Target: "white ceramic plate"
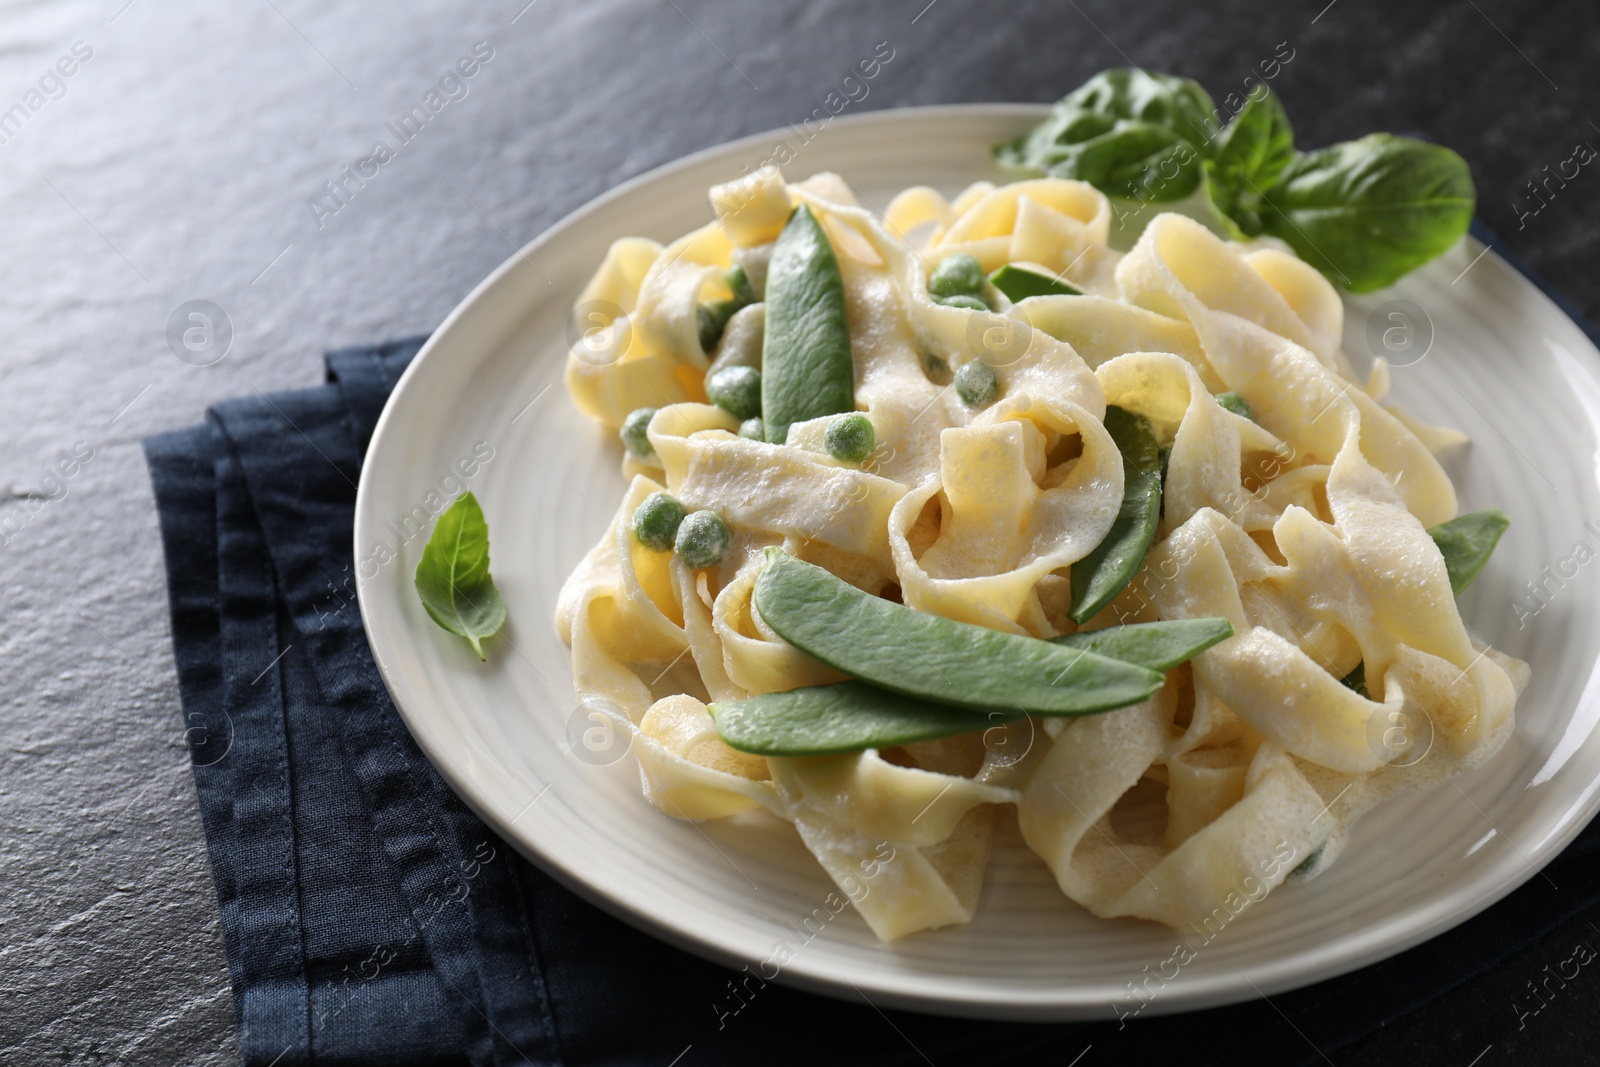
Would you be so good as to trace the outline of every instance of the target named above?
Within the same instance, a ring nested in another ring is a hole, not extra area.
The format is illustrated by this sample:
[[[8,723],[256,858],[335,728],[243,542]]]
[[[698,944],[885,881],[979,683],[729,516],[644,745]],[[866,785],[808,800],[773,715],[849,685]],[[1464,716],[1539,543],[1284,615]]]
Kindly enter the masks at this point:
[[[971,1016],[1028,1019],[1106,1018],[1134,1006],[1126,986],[1171,956],[1177,935],[1153,923],[1098,920],[1065,899],[1013,830],[1000,834],[976,921],[882,946],[851,911],[803,925],[834,887],[785,825],[756,818],[697,825],[660,816],[642,799],[633,758],[597,759],[568,730],[576,723],[568,651],[553,629],[552,610],[563,579],[603,530],[623,491],[617,440],[576,413],[561,386],[570,305],[614,238],[635,234],[666,242],[709,219],[706,189],[768,159],[780,140],[796,152],[787,175],[839,171],[878,209],[901,187],[927,183],[950,193],[995,173],[989,145],[1023,131],[1045,113],[1039,106],[986,105],[893,111],[837,120],[806,145],[791,128],[694,155],[627,183],[561,222],[490,276],[452,313],[411,365],[382,415],[361,479],[355,526],[362,615],[382,676],[415,738],[456,790],[500,834],[569,887],[622,918],[689,950],[739,966],[768,958],[781,943],[794,953],[778,980],[825,993],[864,993],[878,1004]],[[1406,325],[1381,305],[1406,299],[1417,340],[1395,378],[1394,397],[1425,418],[1470,432],[1474,447],[1448,465],[1466,510],[1499,505],[1516,520],[1493,560],[1461,602],[1470,627],[1501,649],[1531,661],[1533,675],[1507,748],[1479,773],[1378,810],[1358,825],[1340,862],[1312,884],[1281,888],[1203,949],[1147,1006],[1149,1015],[1233,1002],[1326,979],[1401,951],[1464,920],[1530,879],[1597,811],[1600,613],[1595,566],[1572,558],[1576,541],[1599,550],[1600,355],[1579,328],[1518,272],[1471,240],[1386,293],[1348,301],[1345,348],[1361,368],[1372,356],[1368,333]],[[494,573],[511,618],[485,665],[426,618],[410,579],[426,535],[407,537],[406,517],[458,484],[449,480],[474,450],[493,453],[465,482],[483,503],[491,529]],[[1539,613],[1520,618],[1513,605],[1524,582],[1559,572]]]

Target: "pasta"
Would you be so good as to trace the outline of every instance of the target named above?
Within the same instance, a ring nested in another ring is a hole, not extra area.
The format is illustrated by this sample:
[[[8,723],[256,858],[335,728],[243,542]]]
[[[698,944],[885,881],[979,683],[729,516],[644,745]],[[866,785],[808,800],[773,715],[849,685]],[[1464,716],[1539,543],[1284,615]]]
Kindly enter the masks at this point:
[[[978,906],[995,819],[1012,817],[1067,897],[1099,917],[1133,916],[1183,928],[1207,918],[1248,877],[1266,889],[1325,870],[1361,813],[1382,800],[1461,774],[1491,757],[1507,739],[1526,666],[1474,640],[1461,622],[1442,555],[1427,530],[1457,515],[1456,493],[1434,454],[1463,440],[1384,403],[1385,365],[1363,387],[1340,349],[1343,304],[1326,279],[1278,245],[1229,243],[1184,215],[1158,215],[1126,255],[1108,247],[1109,202],[1091,185],[1057,178],[972,186],[951,201],[929,187],[905,190],[876,216],[833,174],[789,184],[771,167],[710,192],[718,219],[665,247],[637,238],[615,243],[579,301],[614,308],[607,359],[575,346],[565,380],[577,408],[610,428],[648,407],[647,445],[623,460],[630,483],[613,522],[565,583],[556,613],[581,702],[630,736],[648,801],[669,817],[716,820],[760,808],[785,819],[882,940],[971,920]],[[885,749],[791,757],[749,755],[726,744],[707,705],[841,681],[844,675],[783,640],[756,607],[753,590],[773,546],[904,607],[1033,639],[1155,620],[1226,618],[1234,635],[1174,669],[1148,701],[1096,715],[975,721],[972,732]],[[825,440],[834,415],[794,422],[781,444],[755,439],[732,413],[706,401],[707,370],[758,363],[762,283],[784,225],[798,206],[820,222],[842,278],[856,408],[870,421],[875,450],[859,464],[836,459]],[[1124,460],[1105,425],[1109,404],[1145,417],[1166,454],[1159,525],[1143,565],[1112,602],[1080,626],[1068,617],[1071,572],[1109,535],[1124,496]],[[720,562],[701,569],[639,543],[631,518],[650,494],[666,492],[688,511],[713,510],[728,532]],[[988,272],[1019,263],[1078,291],[970,307],[929,294],[929,266],[963,252]],[[758,298],[707,347],[703,310],[725,296],[724,272],[737,264]],[[965,405],[950,379],[977,361],[993,373],[999,397],[981,408]],[[1133,826],[1120,813],[1141,799],[1154,818]],[[1253,419],[1219,405],[1221,392],[1242,396]],[[1360,667],[1366,688],[1341,682]]]

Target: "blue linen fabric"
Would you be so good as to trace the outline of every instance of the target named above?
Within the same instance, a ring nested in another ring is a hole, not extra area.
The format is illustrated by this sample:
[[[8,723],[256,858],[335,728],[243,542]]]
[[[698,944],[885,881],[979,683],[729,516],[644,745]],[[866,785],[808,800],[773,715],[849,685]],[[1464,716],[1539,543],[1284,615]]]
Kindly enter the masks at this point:
[[[519,856],[469,811],[421,754],[391,704],[372,660],[354,600],[352,521],[361,460],[384,402],[423,338],[330,352],[326,386],[239,399],[213,407],[205,424],[145,441],[164,543],[175,656],[198,799],[219,901],[243,1062],[251,1067],[309,1064],[638,1065],[1068,1063],[1091,1046],[1133,1063],[1180,1047],[1192,1064],[1310,1063],[1449,990],[1525,946],[1600,898],[1600,833],[1592,827],[1547,870],[1497,906],[1441,937],[1381,964],[1267,1001],[1159,1019],[1160,995],[1135,1018],[1145,974],[1129,974],[1129,993],[1100,1023],[1047,1025],[976,1022],[881,1009],[860,995],[838,1001],[793,990],[679,952],[590,906]],[[641,802],[640,819],[661,818]]]

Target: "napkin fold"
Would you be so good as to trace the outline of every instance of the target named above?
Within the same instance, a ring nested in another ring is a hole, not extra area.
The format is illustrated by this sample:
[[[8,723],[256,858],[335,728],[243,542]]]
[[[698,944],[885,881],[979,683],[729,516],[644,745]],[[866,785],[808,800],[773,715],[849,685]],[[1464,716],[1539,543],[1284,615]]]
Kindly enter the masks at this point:
[[[355,599],[351,527],[361,460],[387,396],[424,337],[330,352],[325,386],[242,398],[212,407],[205,424],[145,440],[164,544],[175,656],[197,794],[218,897],[244,1064],[259,1067],[318,1063],[507,1065],[988,1064],[1114,1059],[1136,1062],[1179,1047],[1192,1064],[1313,1063],[1503,960],[1600,898],[1600,830],[1591,827],[1538,877],[1486,912],[1418,948],[1353,974],[1251,1004],[1157,1019],[1158,1005],[1118,1022],[1140,1000],[1132,994],[1101,1023],[1038,1025],[965,1021],[890,1010],[861,997],[836,1000],[766,983],[671,948],[583,902],[512,850],[464,806],[420,752],[391,703],[370,655]]]

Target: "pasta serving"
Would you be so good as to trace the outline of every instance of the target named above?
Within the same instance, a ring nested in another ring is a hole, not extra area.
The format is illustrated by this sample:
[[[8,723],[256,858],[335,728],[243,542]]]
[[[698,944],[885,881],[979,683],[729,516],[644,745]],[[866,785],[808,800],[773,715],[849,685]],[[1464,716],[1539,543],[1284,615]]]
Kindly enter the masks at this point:
[[[649,803],[676,819],[722,819],[761,807],[785,819],[882,940],[970,920],[978,906],[995,819],[1013,817],[1066,896],[1099,917],[1134,916],[1182,928],[1205,920],[1248,877],[1266,890],[1327,868],[1359,814],[1385,798],[1460,774],[1490,758],[1508,737],[1526,666],[1472,639],[1455,607],[1457,494],[1435,455],[1466,440],[1383,403],[1390,375],[1380,359],[1363,385],[1341,351],[1343,303],[1324,276],[1273,240],[1229,242],[1183,214],[1158,214],[1126,255],[1109,248],[1110,203],[1090,184],[1056,178],[971,186],[952,201],[930,188],[906,189],[878,216],[832,173],[789,184],[770,167],[710,191],[716,220],[665,247],[645,239],[617,240],[579,300],[588,331],[569,354],[565,382],[580,411],[623,434],[628,487],[613,522],[565,583],[556,613],[583,706],[629,734]],[[1141,797],[1160,817],[1137,826],[1111,813]]]

